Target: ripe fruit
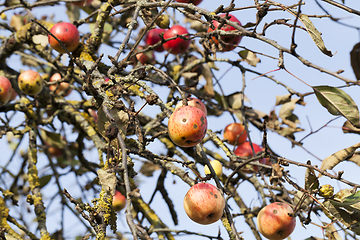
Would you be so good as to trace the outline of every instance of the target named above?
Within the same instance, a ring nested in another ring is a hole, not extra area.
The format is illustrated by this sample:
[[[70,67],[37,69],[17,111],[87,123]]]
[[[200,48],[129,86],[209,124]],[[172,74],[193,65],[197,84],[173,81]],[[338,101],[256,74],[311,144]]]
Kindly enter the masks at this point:
[[[18,84],[21,91],[28,95],[34,96],[41,92],[41,91],[43,87],[43,80],[38,72],[31,70],[27,70],[23,72],[18,76]]]
[[[10,81],[6,77],[0,76],[0,106],[4,105],[4,104],[8,103],[11,97],[12,91],[12,86]]]
[[[123,209],[126,205],[126,200],[125,196],[120,193],[120,192],[116,190],[115,193],[115,195],[113,197],[113,202],[112,204],[114,211],[119,211]]]
[[[233,50],[240,42],[242,38],[242,36],[232,36],[228,35],[226,36],[222,36],[221,39],[224,42],[228,44],[222,45],[223,49],[222,51],[224,52]],[[236,30],[236,28],[226,24],[224,24],[220,29],[227,32]],[[238,23],[241,27],[241,24],[239,20],[234,16],[230,14],[228,14],[230,18],[230,19],[227,20]],[[215,29],[213,29],[210,27],[207,32],[211,32],[218,28],[218,27],[220,23],[216,21],[212,21],[213,25],[214,25]],[[219,43],[217,37],[213,36],[212,39],[212,40],[218,47]],[[226,14],[224,14],[218,15],[223,18],[226,17]]]
[[[221,218],[225,206],[225,202],[224,198],[218,189],[214,185],[207,183],[198,183],[191,187],[185,196],[183,201],[184,207],[186,213],[190,219],[197,223],[206,225],[213,223],[217,221]]]
[[[222,171],[222,166],[221,162],[220,162],[217,160],[214,160],[210,161],[210,163],[213,168],[215,172],[218,177],[221,177],[222,175],[223,169]],[[210,170],[206,164],[204,168],[205,174],[211,174]]]
[[[70,86],[69,83],[65,82],[62,82],[59,84],[50,85],[49,88],[51,91],[55,91],[56,94],[59,94],[60,92],[64,92],[64,96],[68,96],[71,93],[72,89],[68,86]],[[61,75],[58,73],[56,73],[52,75],[50,79],[50,82],[55,82],[61,80]]]
[[[191,3],[195,5],[197,5],[201,3],[203,1],[201,0],[176,0],[177,2],[182,3]]]
[[[206,116],[207,114],[207,110],[205,104],[199,99],[191,97],[188,97],[187,100],[188,102],[186,103],[190,106],[196,107],[203,111],[205,114]],[[179,101],[175,107],[175,109],[177,109],[183,106],[183,102],[181,101]]]
[[[153,52],[154,51],[147,51],[145,52],[136,54],[136,58],[140,63],[144,65],[147,64],[153,64],[155,61],[155,56]],[[141,46],[139,46],[138,49],[141,50],[144,48]]]
[[[253,153],[251,146],[249,142],[245,142],[237,147],[234,151],[234,152],[237,156],[246,157],[252,157],[254,156]],[[247,173],[251,173],[250,172],[249,170],[253,170],[254,172],[258,172],[258,166],[250,165],[246,165],[242,170]],[[253,143],[253,146],[255,153],[256,154],[262,151],[263,149],[258,145]],[[265,158],[257,160],[257,161],[263,164],[266,164],[267,160],[268,159]],[[266,165],[270,165],[272,164],[268,164]]]
[[[65,45],[69,52],[70,52],[74,51],[77,47],[78,46],[80,37],[78,29],[73,24],[66,22],[61,22],[56,24],[51,28],[50,32],[56,37]],[[60,53],[64,53],[67,52],[63,49],[58,41],[50,35],[48,35],[48,40],[51,47]]]
[[[178,37],[174,39],[169,41],[168,41],[163,44],[164,49],[171,53],[176,55],[177,54],[183,53],[189,48],[190,44],[190,40],[186,40],[182,38],[189,38],[187,37]],[[188,31],[183,27],[179,25],[175,25],[169,29],[165,31],[164,38],[165,40],[171,38],[172,38],[178,35],[188,34]]]
[[[194,146],[200,142],[204,137],[206,133],[207,129],[207,118],[204,112],[197,108],[192,106],[184,106],[175,110],[173,114],[170,117],[168,124],[168,129],[169,135],[172,141],[179,146],[184,147],[190,147]]]
[[[153,45],[157,43],[162,40],[161,39],[160,34],[165,32],[165,29],[158,28],[152,29],[146,34],[146,35],[144,39],[146,45]],[[159,52],[163,52],[165,50],[163,46],[161,45],[153,50]]]
[[[293,210],[288,204],[279,202],[274,202],[261,209],[257,217],[257,225],[260,233],[266,238],[273,240],[279,240],[287,238],[293,231],[296,225],[296,221],[294,217],[289,216],[289,214],[293,214]]]
[[[224,139],[228,141],[228,143],[233,145],[237,145],[241,144],[245,142],[247,138],[247,134],[244,125],[240,123],[232,123],[228,125],[227,125],[224,130]]]

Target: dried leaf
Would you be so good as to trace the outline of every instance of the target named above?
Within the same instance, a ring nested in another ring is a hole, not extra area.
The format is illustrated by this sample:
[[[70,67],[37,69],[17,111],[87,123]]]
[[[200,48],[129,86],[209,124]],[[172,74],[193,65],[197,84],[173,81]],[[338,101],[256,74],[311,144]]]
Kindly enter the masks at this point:
[[[330,219],[334,221],[337,220],[343,224],[351,230],[356,234],[359,235],[360,233],[360,226],[358,222],[359,222],[360,218],[359,214],[356,212],[350,212],[343,208],[337,207],[332,204],[330,200],[328,200],[323,203],[323,207],[324,205],[328,211],[324,211],[324,212]]]
[[[353,156],[348,159],[348,161],[349,161],[353,162],[359,166],[360,166],[360,152],[355,152]]]
[[[97,172],[100,184],[101,184],[103,189],[109,194],[113,195],[115,194],[116,180],[117,180],[115,174],[116,173],[110,172],[110,173],[102,169],[98,169]]]
[[[342,115],[347,119],[356,127],[360,127],[360,122],[359,111],[357,106],[351,97],[342,90],[335,87],[325,86],[314,86],[313,89],[316,96],[321,105],[327,109],[332,115]]]
[[[258,58],[257,58],[256,54],[251,51],[247,50],[243,50],[238,53],[240,57],[246,61],[250,66],[256,67],[257,63],[261,62],[262,61]]]
[[[145,162],[141,167],[140,172],[141,173],[146,176],[149,177],[153,176],[153,172],[157,170],[161,169],[159,165],[149,162]]]
[[[305,174],[305,188],[306,190],[313,189],[317,189],[319,187],[319,183],[318,178],[315,174],[315,171],[311,168],[307,168]]]
[[[326,55],[331,57],[333,56],[331,52],[326,48],[320,32],[316,29],[312,22],[307,15],[303,14],[301,14],[300,17],[301,20],[305,27],[306,27],[307,31],[310,35],[317,47]]]
[[[332,224],[327,224],[323,223],[327,226],[325,230],[326,230],[325,235],[326,236],[328,240],[342,240],[342,239],[339,234],[337,230],[336,230],[334,225]]]
[[[206,85],[204,87],[205,90],[208,95],[212,96],[216,95],[215,94],[213,86],[213,76],[210,68],[207,64],[203,64],[202,73],[201,71],[201,76],[203,76],[204,77],[206,81]]]
[[[288,102],[284,104],[283,105],[280,109],[279,113],[279,117],[283,119],[284,119],[292,115],[294,113],[292,113],[295,107],[295,102],[291,101],[289,102]]]
[[[354,127],[348,120],[343,124],[342,129],[344,133],[351,133],[360,134],[360,128],[358,128]]]
[[[358,44],[355,44],[350,54],[351,65],[357,80],[360,80],[360,43],[356,43]]]
[[[236,92],[230,95],[225,97],[229,105],[232,109],[240,109],[242,106],[242,102],[244,98],[244,101],[249,101],[249,99],[243,93],[239,92]]]
[[[291,98],[291,94],[287,94],[287,95],[280,96],[276,96],[276,104],[275,104],[276,106],[284,104],[288,102],[290,102]]]
[[[352,157],[354,153],[357,148],[360,148],[360,143],[358,143],[352,146],[341,150],[325,158],[322,162],[320,169],[324,170],[326,170],[324,171],[333,169],[336,165],[345,160],[347,160]]]

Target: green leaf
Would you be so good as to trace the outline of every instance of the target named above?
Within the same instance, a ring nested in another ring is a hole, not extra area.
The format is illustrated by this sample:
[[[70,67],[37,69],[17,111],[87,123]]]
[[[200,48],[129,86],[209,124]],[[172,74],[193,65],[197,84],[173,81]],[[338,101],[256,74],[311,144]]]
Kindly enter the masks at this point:
[[[356,127],[360,127],[360,122],[359,111],[357,106],[351,97],[342,90],[335,87],[325,86],[314,86],[313,89],[320,104],[328,110],[330,114],[335,115],[341,115],[350,121],[350,123]]]
[[[40,188],[42,188],[47,185],[50,181],[53,175],[46,175],[44,176],[40,178],[39,177]]]
[[[326,55],[331,57],[333,56],[331,52],[326,48],[320,32],[316,29],[314,25],[308,16],[304,14],[302,14],[301,13],[300,18],[306,29],[309,34],[318,48]]]
[[[40,130],[40,134],[44,141],[44,142],[50,146],[59,147],[57,148],[63,149],[66,144],[65,140],[63,139],[59,133],[50,132],[43,129],[38,129]]]

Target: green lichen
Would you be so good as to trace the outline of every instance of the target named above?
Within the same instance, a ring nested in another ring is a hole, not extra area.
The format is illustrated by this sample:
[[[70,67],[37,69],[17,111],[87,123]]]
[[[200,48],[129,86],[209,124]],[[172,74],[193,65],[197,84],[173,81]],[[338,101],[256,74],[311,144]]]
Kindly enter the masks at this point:
[[[10,209],[6,208],[5,203],[2,197],[0,197],[0,226],[4,228],[5,228],[5,232],[16,239],[21,239],[21,236],[13,230],[10,226],[7,221],[8,214]]]

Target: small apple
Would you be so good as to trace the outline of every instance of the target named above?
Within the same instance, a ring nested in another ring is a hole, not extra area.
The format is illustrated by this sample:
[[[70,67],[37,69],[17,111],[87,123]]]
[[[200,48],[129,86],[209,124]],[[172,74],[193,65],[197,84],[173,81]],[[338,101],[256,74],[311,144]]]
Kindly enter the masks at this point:
[[[227,140],[228,143],[232,145],[238,145],[244,143],[247,139],[247,134],[244,125],[240,123],[232,123],[228,125],[227,125],[224,130],[224,139]]]
[[[96,124],[98,119],[97,112],[91,109],[88,109],[89,116],[90,115],[93,119]]]
[[[140,63],[144,65],[147,64],[154,64],[155,62],[155,56],[153,52],[154,51],[148,51],[144,52],[136,54],[136,58]],[[139,46],[138,49],[140,50],[145,49],[141,46]]]
[[[234,151],[234,153],[238,156],[245,157],[249,157],[249,158],[254,156],[253,153],[252,148],[249,142],[244,142],[244,143],[239,145]],[[250,165],[251,164],[247,165],[242,169],[242,170],[247,173],[250,173],[251,171],[251,170],[257,173],[258,171],[258,166]],[[264,150],[258,145],[254,143],[253,142],[253,146],[255,153],[256,154]],[[266,164],[267,159],[265,158],[257,160],[257,161],[263,164]]]
[[[186,103],[190,106],[193,106],[198,108],[204,112],[206,116],[207,114],[207,110],[205,104],[199,99],[192,97],[188,97],[187,100],[188,102]],[[177,109],[183,106],[183,104],[182,100],[180,100],[175,107],[175,109]]]
[[[234,36],[226,35],[228,36],[223,36],[222,35],[221,40],[227,44],[224,46],[222,51],[225,52],[233,50],[240,42],[242,38],[242,36]],[[236,28],[226,24],[224,24],[220,29],[227,32],[236,30]],[[216,21],[212,21],[213,25],[214,25],[215,29],[213,29],[210,27],[209,27],[207,32],[211,32],[219,28],[217,27],[221,24],[220,23]],[[239,20],[234,16],[230,14],[227,15],[231,18],[227,20],[240,24],[239,25],[241,26],[241,24]],[[217,46],[219,43],[217,37],[213,36],[212,39],[212,40]],[[224,14],[218,15],[223,18],[226,17],[226,14]]]
[[[190,40],[184,40],[188,38],[189,37],[178,37],[174,39],[169,41],[168,41],[163,44],[164,49],[171,53],[175,55],[178,54],[186,52],[190,45]],[[175,37],[178,35],[188,34],[188,31],[183,27],[179,25],[175,25],[169,29],[165,31],[164,36],[163,36],[165,40],[171,38]]]
[[[156,20],[156,22],[155,22],[158,27],[162,29],[168,29],[170,25],[170,20],[169,16],[165,14],[161,14]]]
[[[289,215],[294,213],[292,208],[286,203],[278,202],[274,202],[261,209],[257,217],[257,225],[260,233],[266,238],[272,240],[279,240],[287,238],[293,231],[295,227],[296,223],[295,218]]]
[[[12,91],[12,87],[11,83],[8,78],[4,77],[5,76],[0,76],[0,106],[4,105],[9,102],[11,97]]]
[[[59,84],[54,84],[49,86],[50,91],[55,91],[56,94],[58,94],[62,92],[64,92],[64,96],[68,96],[71,92],[72,90],[69,86],[71,85],[67,82],[62,82]],[[56,82],[60,80],[61,80],[61,75],[58,73],[56,73],[52,75],[50,79],[50,82]]]
[[[182,3],[191,3],[195,5],[195,6],[201,3],[203,1],[201,0],[176,0],[177,2]]]
[[[206,133],[207,129],[207,118],[204,112],[197,107],[189,106],[184,106],[175,110],[169,119],[168,124],[168,132],[171,139],[176,145],[183,147],[190,147],[194,146],[200,142],[204,137]]]
[[[74,51],[77,47],[79,43],[80,37],[79,32],[75,25],[72,24],[67,22],[61,22],[56,24],[51,28],[50,32],[56,37],[65,45],[69,52],[70,52]],[[50,35],[48,35],[48,40],[51,47],[60,53],[64,53],[67,52],[63,49],[58,41]]]
[[[49,154],[53,157],[57,157],[55,158],[62,156],[62,150],[60,148],[53,146],[49,146],[47,149]]]
[[[212,160],[211,162],[210,160],[210,163],[213,168],[215,172],[218,177],[221,177],[222,175],[223,170],[222,169],[222,165],[220,161],[216,160]],[[204,168],[205,174],[211,174],[210,170],[206,164]]]
[[[120,193],[120,192],[116,190],[115,193],[114,197],[113,195],[113,200],[112,204],[114,211],[119,211],[123,209],[126,205],[126,197]]]
[[[21,91],[28,95],[32,96],[36,95],[41,92],[41,91],[43,87],[43,80],[39,73],[35,71],[31,70],[27,70],[23,72],[18,76],[18,85]]]
[[[223,211],[225,206],[225,202],[224,198],[218,189],[214,185],[207,183],[198,183],[191,187],[185,196],[183,202],[185,211],[189,218],[195,222],[201,224],[205,225],[213,223],[219,220],[223,214]]]
[[[144,39],[146,45],[153,45],[158,43],[161,39],[160,34],[165,32],[165,29],[157,28],[153,29],[151,29],[146,35]],[[158,52],[163,52],[165,50],[163,46],[161,44],[160,46],[155,48],[154,50]]]

